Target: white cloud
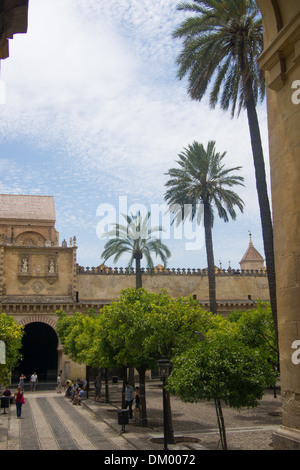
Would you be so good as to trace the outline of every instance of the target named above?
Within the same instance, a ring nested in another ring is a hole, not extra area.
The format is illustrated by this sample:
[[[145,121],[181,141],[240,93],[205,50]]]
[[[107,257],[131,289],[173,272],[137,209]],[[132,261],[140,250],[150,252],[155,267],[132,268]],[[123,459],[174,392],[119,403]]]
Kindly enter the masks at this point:
[[[230,114],[210,110],[206,103],[195,103],[187,97],[184,83],[177,80],[175,59],[180,44],[171,38],[172,31],[183,19],[173,0],[84,0],[30,0],[29,22],[27,35],[16,35],[10,43],[10,58],[2,63],[1,78],[6,82],[6,106],[1,106],[0,133],[3,142],[18,146],[17,153],[10,159],[0,146],[1,192],[26,192],[55,195],[58,229],[67,240],[70,229],[72,237],[80,228],[83,264],[92,241],[94,248],[100,245],[95,233],[91,234],[96,223],[96,207],[103,202],[116,201],[119,195],[125,195],[140,203],[162,202],[166,177],[164,173],[175,164],[178,153],[194,139],[206,144],[208,140],[215,140],[218,151],[227,151],[227,166],[242,165],[247,187],[240,192],[246,204],[245,214],[234,225],[241,228],[241,236],[246,244],[248,225],[260,226],[248,126],[245,113],[237,120],[230,120]],[[262,109],[260,113],[266,148],[266,112]],[[240,258],[243,253],[232,254],[232,260]],[[186,266],[187,256],[181,256],[182,264]],[[189,253],[190,263],[195,261]],[[216,227],[215,240],[219,236]],[[33,159],[32,153],[39,155]]]

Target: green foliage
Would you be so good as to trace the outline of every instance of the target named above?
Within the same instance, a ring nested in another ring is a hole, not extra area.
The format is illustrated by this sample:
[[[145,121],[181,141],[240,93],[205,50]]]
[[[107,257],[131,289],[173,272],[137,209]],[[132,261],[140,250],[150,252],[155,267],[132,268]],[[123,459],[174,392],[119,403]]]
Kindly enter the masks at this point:
[[[105,333],[97,345],[102,347],[102,352],[106,350],[118,365],[125,365],[148,369],[155,367],[157,359],[163,354],[170,358],[180,350],[185,349],[192,342],[198,340],[196,330],[200,328],[200,316],[203,311],[192,298],[186,298],[172,299],[165,290],[158,294],[148,292],[143,289],[127,289],[122,292],[118,301],[103,309],[100,319],[101,327]]]
[[[242,342],[250,347],[259,349],[261,353],[265,355],[271,364],[276,365],[278,361],[278,351],[274,323],[270,303],[268,302],[258,301],[257,306],[250,311],[242,312],[233,312],[229,315],[228,320],[233,323],[235,323],[238,329],[238,333]]]
[[[257,308],[250,312],[234,312],[228,319],[218,323],[207,331],[205,340],[179,356],[174,360],[172,373],[169,382],[169,389],[184,401],[195,402],[202,399],[210,399],[221,400],[228,405],[238,409],[244,406],[251,407],[255,406],[262,397],[266,387],[275,384],[277,376],[273,361],[276,355],[274,327],[269,305],[260,301]]]
[[[243,186],[244,177],[232,174],[233,171],[239,171],[241,167],[230,168],[226,169],[224,163],[224,158],[227,152],[220,153],[216,151],[216,141],[209,141],[206,148],[201,144],[197,142],[193,142],[179,154],[178,167],[170,169],[167,173],[170,177],[165,185],[168,189],[165,194],[165,199],[168,203],[171,209],[179,206],[181,209],[180,213],[175,212],[175,216],[179,217],[180,221],[182,215],[188,216],[184,210],[184,205],[188,204],[192,206],[194,211],[191,215],[196,215],[196,204],[207,202],[210,204],[211,218],[211,226],[213,221],[213,208],[217,209],[219,217],[228,222],[230,216],[234,221],[236,218],[235,206],[242,212],[244,204],[240,197],[231,188],[237,185]]]
[[[58,312],[57,330],[65,351],[77,362],[84,362],[88,365],[95,367],[129,366],[141,370],[155,368],[157,359],[164,355],[171,360],[173,368],[169,383],[169,389],[183,400],[193,402],[203,399],[213,399],[222,400],[231,407],[255,406],[263,394],[265,387],[274,384],[277,376],[273,366],[275,338],[271,312],[269,304],[260,302],[255,310],[248,312],[234,312],[228,319],[203,310],[193,297],[171,298],[165,290],[158,293],[151,293],[143,289],[127,289],[122,291],[118,300],[103,308],[98,316],[91,312],[86,315],[80,313],[70,316],[63,311]]]
[[[203,311],[192,297],[172,299],[165,290],[158,294],[148,292],[143,289],[127,289],[122,291],[119,299],[101,310],[100,314],[86,316],[77,312],[72,318],[63,312],[57,312],[58,317],[57,330],[65,352],[78,362],[84,362],[89,365],[95,367],[131,366],[136,368],[150,369],[156,366],[156,361],[162,354],[170,358],[199,341],[197,331],[206,332],[212,314]],[[214,324],[222,320],[217,316],[212,319]]]
[[[201,101],[210,86],[210,105],[213,109],[219,101],[222,109],[226,110],[231,106],[231,116],[238,115],[246,106],[246,102],[249,97],[244,89],[246,81],[250,82],[253,96],[255,103],[265,98],[265,82],[264,73],[259,68],[257,59],[263,49],[263,30],[262,19],[258,8],[254,0],[225,0],[221,2],[213,0],[193,0],[178,5],[178,10],[194,13],[193,17],[188,15],[181,25],[175,30],[173,37],[183,39],[183,48],[177,59],[177,63],[179,67],[178,75],[180,79],[188,75],[188,92],[193,99]]]
[[[18,363],[22,358],[20,352],[22,345],[22,339],[24,332],[23,327],[19,326],[13,318],[2,313],[0,316],[0,340],[4,342],[6,346],[6,365],[0,365],[0,382],[4,385],[8,385],[11,371]]]
[[[61,310],[56,312],[58,317],[57,328],[57,332],[64,349],[64,352],[70,356],[74,360],[78,363],[86,363],[89,365],[88,361],[91,345],[93,339],[94,331],[95,315],[91,312],[87,314],[84,314],[77,312],[72,316],[69,315]]]
[[[161,259],[165,266],[171,254],[168,248],[157,236],[163,229],[161,226],[158,226],[149,228],[150,222],[150,212],[143,218],[139,213],[136,215],[123,215],[126,221],[126,225],[118,224],[113,224],[113,229],[105,235],[112,237],[105,245],[102,255],[104,264],[110,257],[114,257],[113,261],[117,262],[123,253],[129,253],[130,257],[128,267],[132,267],[133,263],[137,256],[141,257],[145,256],[147,265],[152,270],[154,266],[151,254],[153,253]]]

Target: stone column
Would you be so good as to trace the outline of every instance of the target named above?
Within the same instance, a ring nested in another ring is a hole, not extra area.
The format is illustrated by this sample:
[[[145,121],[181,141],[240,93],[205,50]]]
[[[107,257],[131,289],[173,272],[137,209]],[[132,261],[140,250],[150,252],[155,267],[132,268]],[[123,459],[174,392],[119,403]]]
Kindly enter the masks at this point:
[[[271,179],[277,290],[281,390],[283,402],[283,411],[282,426],[273,436],[274,449],[300,449],[300,362],[300,348],[297,343],[300,339],[300,2],[292,0],[257,0],[263,14],[265,47],[259,61],[261,68],[266,71]]]

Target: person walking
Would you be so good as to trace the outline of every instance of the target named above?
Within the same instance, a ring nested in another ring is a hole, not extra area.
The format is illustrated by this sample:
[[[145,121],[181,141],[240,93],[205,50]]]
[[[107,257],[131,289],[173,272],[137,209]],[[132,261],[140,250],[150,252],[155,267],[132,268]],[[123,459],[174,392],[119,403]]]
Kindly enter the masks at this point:
[[[94,398],[95,402],[99,401],[101,396],[101,380],[100,376],[97,376],[94,382],[95,389],[95,393]]]
[[[19,388],[20,386],[23,393],[24,389],[24,388],[26,376],[22,373],[20,377],[19,378]]]
[[[133,395],[133,387],[128,383],[126,383],[125,392],[125,409],[129,408],[129,419],[132,419],[132,413]]]
[[[25,402],[25,401],[23,393],[22,388],[19,386],[14,396],[16,405],[16,410],[17,418],[21,418],[22,412],[22,406]]]
[[[37,382],[38,382],[38,377],[35,371],[31,376],[30,380],[31,386],[31,391],[35,391]]]
[[[138,410],[140,413],[140,389],[137,385],[135,388],[134,398],[135,404],[133,411],[134,415],[134,420],[136,420],[136,415]]]
[[[57,393],[62,393],[62,384],[61,373],[59,373],[57,377]]]

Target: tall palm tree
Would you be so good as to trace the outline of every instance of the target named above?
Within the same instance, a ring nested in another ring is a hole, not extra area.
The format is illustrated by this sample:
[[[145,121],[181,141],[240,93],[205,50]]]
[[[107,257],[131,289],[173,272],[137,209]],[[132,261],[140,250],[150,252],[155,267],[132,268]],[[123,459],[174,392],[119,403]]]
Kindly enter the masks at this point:
[[[101,256],[104,258],[104,264],[110,257],[114,256],[114,262],[117,262],[120,257],[123,253],[130,253],[130,259],[128,264],[128,268],[132,267],[134,260],[136,271],[136,288],[142,288],[141,258],[145,257],[148,266],[152,271],[154,268],[152,257],[152,253],[159,257],[165,266],[171,254],[167,246],[159,238],[155,238],[163,228],[159,226],[149,228],[149,223],[151,215],[149,211],[143,219],[139,212],[137,215],[126,215],[122,214],[128,225],[114,224],[114,229],[107,233],[108,236],[115,235],[115,237],[109,240],[105,245]]]
[[[239,114],[245,108],[247,112],[256,179],[256,183],[260,212],[271,305],[276,333],[277,336],[277,317],[276,282],[273,237],[273,226],[266,180],[265,166],[256,107],[258,100],[263,100],[265,93],[265,80],[264,73],[259,69],[257,59],[263,48],[263,32],[262,19],[255,0],[193,0],[189,3],[180,3],[177,8],[186,12],[192,12],[197,15],[188,18],[178,27],[172,36],[184,39],[182,52],[176,60],[179,67],[178,75],[180,79],[188,74],[188,92],[192,99],[201,101],[211,82],[210,105],[213,109],[219,101],[222,109],[227,110],[231,105],[231,115]]]
[[[202,144],[195,142],[179,154],[179,168],[172,168],[166,174],[172,178],[166,182],[165,186],[169,188],[165,194],[165,199],[170,207],[174,212],[175,220],[177,216],[184,217],[185,205],[192,207],[192,219],[197,215],[196,207],[199,203],[203,204],[204,216],[204,224],[208,271],[210,309],[213,313],[217,313],[215,278],[215,270],[212,235],[212,229],[214,216],[213,209],[216,208],[220,218],[227,222],[230,216],[233,220],[236,218],[235,206],[242,212],[244,204],[240,197],[233,191],[230,188],[236,185],[243,185],[243,176],[232,175],[233,171],[240,170],[240,167],[225,169],[223,162],[226,152],[222,154],[216,152],[214,141],[209,141],[206,150]]]

